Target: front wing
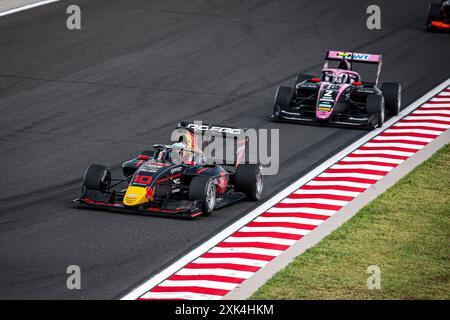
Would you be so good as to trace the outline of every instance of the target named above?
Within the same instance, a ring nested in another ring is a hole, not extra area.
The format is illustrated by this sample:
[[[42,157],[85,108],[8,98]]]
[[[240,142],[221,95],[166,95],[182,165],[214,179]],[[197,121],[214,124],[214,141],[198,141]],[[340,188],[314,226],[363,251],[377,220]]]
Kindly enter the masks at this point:
[[[93,207],[110,210],[138,214],[156,216],[166,216],[191,219],[201,215],[201,201],[176,200],[166,201],[160,204],[156,204],[148,206],[127,206],[123,204],[121,197],[115,197],[113,193],[104,193],[96,191],[87,190],[82,193],[81,197],[72,201],[73,204],[89,207]]]
[[[305,116],[298,112],[289,111],[281,109],[278,114],[274,114],[270,117],[273,121],[277,121],[295,123],[299,123],[315,125],[331,126],[344,127],[350,127],[370,129],[368,117],[363,117],[349,116],[344,119],[336,119],[332,117],[330,119],[326,120],[317,119],[315,116]]]
[[[192,219],[202,214],[200,200],[193,201],[187,200],[176,200],[164,201],[161,203],[148,206],[127,206],[123,204],[121,196],[117,196],[113,193],[103,193],[98,191],[86,190],[82,193],[81,197],[72,201],[74,204],[93,208],[94,207],[102,209],[113,210],[137,214],[156,216],[166,216]],[[216,202],[215,210],[225,207],[241,200],[245,199],[245,195],[239,192],[229,192],[222,197],[215,200]]]

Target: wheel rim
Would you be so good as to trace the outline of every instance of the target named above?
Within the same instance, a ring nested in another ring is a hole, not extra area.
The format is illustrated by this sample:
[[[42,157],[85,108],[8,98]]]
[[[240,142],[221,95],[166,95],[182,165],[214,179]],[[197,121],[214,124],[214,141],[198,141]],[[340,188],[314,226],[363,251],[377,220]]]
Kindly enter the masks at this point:
[[[210,182],[208,185],[206,193],[206,203],[209,211],[211,211],[214,209],[215,203],[216,194],[215,192],[215,188],[214,184]]]
[[[100,181],[100,189],[104,189],[105,190],[109,189],[109,188],[111,181],[111,176],[109,172],[105,172],[103,176]]]
[[[398,107],[397,105],[398,110],[398,114],[401,110],[401,88],[399,88],[398,97],[398,102],[397,100]]]
[[[263,180],[261,172],[259,171],[256,177],[255,185],[256,187],[256,197],[259,198],[261,196],[263,187]]]

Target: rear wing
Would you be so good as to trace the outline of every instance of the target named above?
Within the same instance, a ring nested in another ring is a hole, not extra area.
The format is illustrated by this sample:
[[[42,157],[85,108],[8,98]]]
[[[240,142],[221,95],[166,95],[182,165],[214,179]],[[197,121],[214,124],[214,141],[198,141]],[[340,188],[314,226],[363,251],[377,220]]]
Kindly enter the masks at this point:
[[[249,138],[245,135],[245,129],[227,126],[206,124],[202,122],[191,122],[181,121],[178,125],[172,137],[172,141],[184,142],[186,144],[193,150],[200,150],[206,154],[207,154],[211,151],[213,143],[216,149],[219,149],[221,145],[223,149],[218,152],[220,154],[217,158],[217,150],[215,150],[216,156],[209,156],[207,160],[213,162],[220,164],[234,165],[236,166],[244,159],[246,146]],[[219,152],[224,151],[223,153]]]
[[[353,63],[372,64],[378,65],[376,77],[375,85],[377,85],[381,71],[382,63],[382,54],[374,54],[362,53],[339,51],[329,50],[326,54],[324,68],[328,68],[328,61],[340,61],[345,60],[349,61],[352,66]]]
[[[237,136],[244,132],[245,129],[242,129],[234,127],[220,125],[216,125],[206,124],[202,122],[190,122],[182,121],[178,124],[177,128],[183,128],[193,133],[198,133],[216,135],[226,135]]]

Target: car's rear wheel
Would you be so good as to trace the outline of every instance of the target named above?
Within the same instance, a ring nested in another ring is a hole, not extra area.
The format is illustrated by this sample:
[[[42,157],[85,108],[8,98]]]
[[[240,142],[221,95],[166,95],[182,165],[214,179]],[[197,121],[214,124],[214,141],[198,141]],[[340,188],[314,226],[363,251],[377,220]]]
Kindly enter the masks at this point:
[[[401,109],[401,85],[398,83],[387,82],[382,84],[381,89],[382,93],[384,97],[385,105],[386,110],[388,111],[389,115],[394,116],[398,115]]]
[[[82,186],[89,190],[94,190],[104,192],[108,190],[110,186],[111,182],[111,174],[110,169],[105,166],[97,164],[91,164],[86,171],[84,175]]]
[[[366,103],[367,107],[368,119],[368,126],[371,130],[372,129],[383,126],[385,117],[385,112],[384,99],[382,95],[370,95],[367,97],[367,101]]]
[[[297,84],[298,84],[306,80],[308,80],[314,78],[314,76],[310,75],[303,74],[299,74],[296,79],[295,86],[296,88]]]
[[[234,185],[235,191],[244,193],[249,200],[256,201],[260,199],[262,195],[263,187],[263,177],[260,165],[254,164],[243,164],[238,166],[234,178]]]
[[[277,91],[275,97],[274,104],[273,117],[278,117],[282,109],[285,109],[289,107],[293,98],[293,95],[294,91],[292,88],[284,86],[280,86]]]
[[[190,184],[189,195],[189,199],[193,201],[200,200],[202,205],[201,206],[202,216],[210,216],[213,212],[215,207],[216,201],[216,187],[213,180],[209,177],[205,176],[197,176],[192,179]]]
[[[427,18],[426,23],[426,27],[427,31],[430,31],[434,29],[434,28],[432,25],[432,21],[435,20],[439,20],[440,18],[441,12],[441,8],[439,3],[432,3],[429,5],[429,9]]]

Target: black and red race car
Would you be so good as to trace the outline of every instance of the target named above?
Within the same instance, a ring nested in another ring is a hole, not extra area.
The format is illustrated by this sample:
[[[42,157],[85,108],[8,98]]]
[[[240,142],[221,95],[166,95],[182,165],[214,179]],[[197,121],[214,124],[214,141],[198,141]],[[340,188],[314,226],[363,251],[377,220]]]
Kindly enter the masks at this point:
[[[236,128],[219,126],[203,125],[199,126],[193,123],[181,122],[178,128],[186,131],[178,142],[171,145],[157,144],[150,150],[144,151],[136,157],[123,163],[122,168],[123,178],[112,178],[110,169],[104,165],[94,164],[90,165],[84,174],[80,199],[73,200],[76,204],[123,210],[152,215],[166,215],[191,218],[201,215],[208,216],[212,214],[214,210],[246,198],[253,201],[260,200],[263,188],[263,178],[260,165],[240,162],[245,147],[245,141],[239,141],[238,136],[241,130]],[[221,165],[206,160],[200,148],[195,145],[196,131],[203,135],[216,134],[236,140],[238,144],[244,146],[236,148],[236,155],[234,163],[227,162]]]
[[[280,86],[275,95],[273,110],[271,120],[279,121],[336,126],[341,126],[371,129],[382,127],[386,116],[397,116],[401,109],[401,84],[393,82],[385,82],[378,89],[378,82],[382,64],[382,56],[378,54],[371,54],[329,50],[326,54],[321,77],[299,74],[293,87]],[[354,64],[375,65],[377,69],[375,81],[362,80],[361,74],[352,69]],[[329,62],[338,65],[331,68]]]
[[[438,3],[431,3],[429,6],[428,14],[426,22],[426,31],[435,31],[439,30],[444,31],[450,31],[450,0],[442,0]]]

